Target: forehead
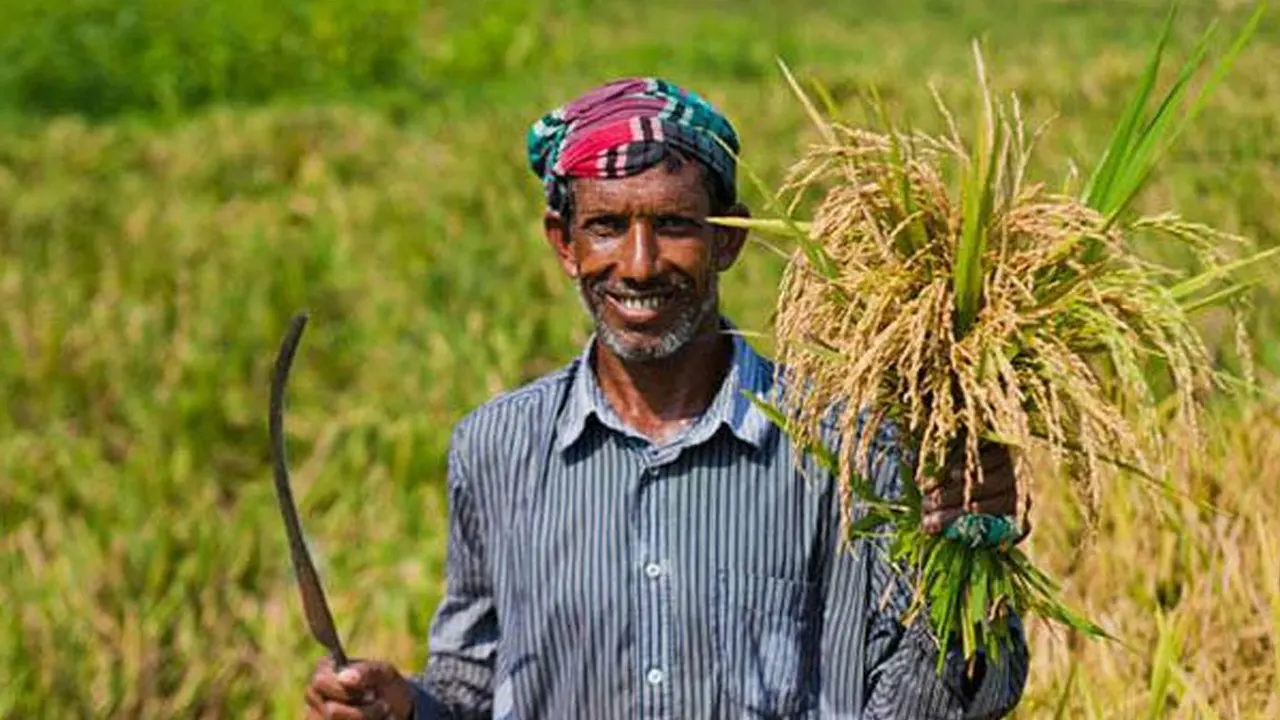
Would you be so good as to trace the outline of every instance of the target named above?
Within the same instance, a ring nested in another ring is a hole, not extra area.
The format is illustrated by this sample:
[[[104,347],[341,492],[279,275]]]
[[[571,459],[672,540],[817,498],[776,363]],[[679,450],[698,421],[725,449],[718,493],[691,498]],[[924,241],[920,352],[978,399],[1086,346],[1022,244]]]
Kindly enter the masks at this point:
[[[686,162],[675,168],[668,168],[665,163],[660,163],[636,175],[620,178],[576,178],[573,186],[575,213],[584,214],[590,212],[662,213],[683,212],[695,214],[710,212],[710,204],[701,168],[696,162]]]

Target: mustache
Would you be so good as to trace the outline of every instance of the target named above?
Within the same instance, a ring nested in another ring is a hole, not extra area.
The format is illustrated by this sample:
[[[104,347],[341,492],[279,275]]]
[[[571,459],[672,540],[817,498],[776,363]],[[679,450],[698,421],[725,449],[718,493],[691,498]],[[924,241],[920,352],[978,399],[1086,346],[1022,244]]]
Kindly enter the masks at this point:
[[[605,279],[586,282],[587,287],[595,294],[606,294],[621,297],[643,297],[654,295],[676,294],[692,290],[694,285],[693,281],[689,278],[677,275],[661,281],[641,284],[627,281],[618,282]]]

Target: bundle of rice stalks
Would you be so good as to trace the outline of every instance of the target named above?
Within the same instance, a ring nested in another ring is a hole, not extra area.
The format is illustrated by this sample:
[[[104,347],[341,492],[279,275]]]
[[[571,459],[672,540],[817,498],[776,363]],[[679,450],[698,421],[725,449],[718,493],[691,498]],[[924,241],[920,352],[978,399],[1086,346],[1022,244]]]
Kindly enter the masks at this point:
[[[966,506],[983,470],[978,460],[981,441],[1003,443],[1014,450],[1022,499],[1030,497],[1022,450],[1042,446],[1096,518],[1100,483],[1117,467],[1157,483],[1173,451],[1163,440],[1174,424],[1179,438],[1199,437],[1199,415],[1207,393],[1222,383],[1190,314],[1201,307],[1238,298],[1248,283],[1227,284],[1236,272],[1271,255],[1273,251],[1233,261],[1244,240],[1171,213],[1137,218],[1129,210],[1154,165],[1243,46],[1262,14],[1261,5],[1197,96],[1188,95],[1189,81],[1206,62],[1207,35],[1154,112],[1148,112],[1172,16],[1106,153],[1082,191],[1057,190],[1027,177],[1036,134],[1026,132],[1016,99],[994,101],[975,47],[982,102],[973,143],[966,143],[952,115],[937,101],[948,131],[938,136],[898,128],[882,118],[879,130],[850,127],[822,117],[783,67],[823,140],[794,166],[780,197],[790,209],[782,219],[722,222],[760,229],[790,231],[799,242],[782,282],[776,325],[778,359],[790,386],[804,389],[766,408],[800,446],[816,450],[840,478],[850,529],[855,533],[888,532],[890,554],[918,587],[912,613],[926,612],[940,641],[960,640],[967,661],[980,649],[997,657],[1008,636],[1010,613],[1040,615],[1096,637],[1104,630],[1061,604],[1054,583],[1009,542],[993,548],[923,532],[921,498],[938,485],[951,458],[965,458]],[[900,499],[875,498],[854,470],[867,466],[871,440],[888,421],[904,436],[913,457]],[[1204,269],[1195,276],[1143,257],[1135,249],[1137,237],[1157,235],[1188,248]],[[801,195],[815,187],[824,193],[810,221],[791,217]],[[823,426],[833,422],[841,434],[838,454],[822,446]]]

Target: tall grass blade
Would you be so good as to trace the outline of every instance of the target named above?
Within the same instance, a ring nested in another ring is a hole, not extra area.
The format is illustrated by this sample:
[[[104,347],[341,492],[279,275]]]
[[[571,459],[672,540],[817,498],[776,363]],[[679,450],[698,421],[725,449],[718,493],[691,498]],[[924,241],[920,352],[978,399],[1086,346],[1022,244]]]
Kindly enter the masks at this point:
[[[1140,131],[1136,132],[1126,154],[1117,169],[1107,197],[1098,208],[1112,223],[1127,209],[1150,177],[1160,157],[1168,148],[1179,133],[1168,130],[1180,113],[1179,105],[1194,75],[1203,67],[1207,57],[1208,45],[1213,33],[1212,27],[1202,37],[1167,92]]]
[[[1206,64],[1210,42],[1216,28],[1211,26],[1198,41],[1189,60],[1183,65],[1174,82],[1145,123],[1141,118],[1153,95],[1155,83],[1172,28],[1176,7],[1171,10],[1141,79],[1136,93],[1087,185],[1084,194],[1087,203],[1113,222],[1127,209],[1146,184],[1159,161],[1191,122],[1199,115],[1210,95],[1221,83],[1239,55],[1255,33],[1266,8],[1266,0],[1261,0],[1225,54],[1216,62],[1209,78],[1189,103],[1184,102],[1193,78]],[[1095,259],[1098,250],[1095,245],[1090,259]]]
[[[1157,610],[1156,618],[1158,631],[1157,643],[1151,659],[1151,672],[1148,683],[1149,701],[1146,716],[1147,720],[1158,720],[1164,716],[1173,678],[1173,672],[1180,653],[1180,632],[1176,622],[1168,617],[1163,611]]]
[[[837,275],[835,265],[824,249],[809,237],[809,226],[806,222],[803,227],[787,213],[776,195],[752,167],[738,159],[738,166],[746,175],[765,201],[768,211],[777,213],[780,217],[775,220],[787,228],[786,236],[795,239],[811,266],[823,277],[829,280],[835,279]],[[715,217],[715,223],[732,227],[734,221],[742,223],[750,222],[750,219],[738,218]],[[730,153],[734,154],[731,148],[721,139],[716,137],[716,141]],[[763,229],[773,227],[766,223]],[[751,228],[747,225],[743,224],[738,226]]]
[[[1068,675],[1062,691],[1059,695],[1054,709],[1053,716],[1053,720],[1063,720],[1068,717],[1067,712],[1070,705],[1070,701],[1073,697],[1078,674],[1079,663],[1073,657],[1070,662]]]
[[[1212,268],[1172,286],[1169,290],[1172,296],[1179,301],[1185,300],[1196,293],[1205,289],[1217,281],[1224,279],[1241,271],[1262,263],[1280,254],[1280,245],[1254,254],[1248,257],[1240,259]]]
[[[809,240],[809,233],[812,223],[804,221],[796,221],[780,218],[746,218],[730,216],[713,216],[707,218],[707,222],[727,227],[740,228],[772,235],[799,240]]]
[[[824,141],[830,145],[835,145],[838,141],[830,125],[821,115],[792,73],[790,69],[782,59],[778,57],[777,62],[788,84],[800,102],[803,108]]]
[[[1086,204],[1108,216],[1113,202],[1112,198],[1115,179],[1127,162],[1130,149],[1134,143],[1142,112],[1148,104],[1156,82],[1166,45],[1171,34],[1174,19],[1176,15],[1176,5],[1168,13],[1155,47],[1139,80],[1138,86],[1110,139],[1099,163],[1086,183],[1083,194]]]
[[[982,288],[985,275],[984,260],[987,247],[987,232],[990,222],[994,195],[995,161],[1000,148],[999,131],[979,47],[975,43],[974,52],[978,75],[983,94],[983,100],[976,143],[962,190],[962,231],[959,245],[956,249],[953,270],[953,288],[956,305],[956,337],[964,337],[976,318],[982,303]]]
[[[1202,298],[1190,301],[1180,302],[1180,306],[1184,312],[1189,314],[1205,308],[1219,306],[1241,295],[1254,288],[1259,284],[1260,280],[1253,279],[1237,283]]]
[[[1203,109],[1208,99],[1226,77],[1245,47],[1254,36],[1269,5],[1269,0],[1258,0],[1252,13],[1228,50],[1219,61],[1200,90],[1195,100],[1184,114],[1180,126],[1174,133],[1175,137],[1198,116]]]

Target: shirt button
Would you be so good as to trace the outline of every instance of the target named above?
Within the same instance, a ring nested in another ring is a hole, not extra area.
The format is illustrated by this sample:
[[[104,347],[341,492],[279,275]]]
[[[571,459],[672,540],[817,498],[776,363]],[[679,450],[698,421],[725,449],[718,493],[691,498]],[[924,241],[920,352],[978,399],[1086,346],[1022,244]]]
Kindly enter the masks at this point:
[[[657,685],[662,683],[665,678],[665,674],[660,668],[651,668],[646,675],[646,681],[652,685]]]
[[[659,563],[651,562],[644,567],[644,571],[647,577],[654,579],[658,578],[662,573],[662,567]]]

